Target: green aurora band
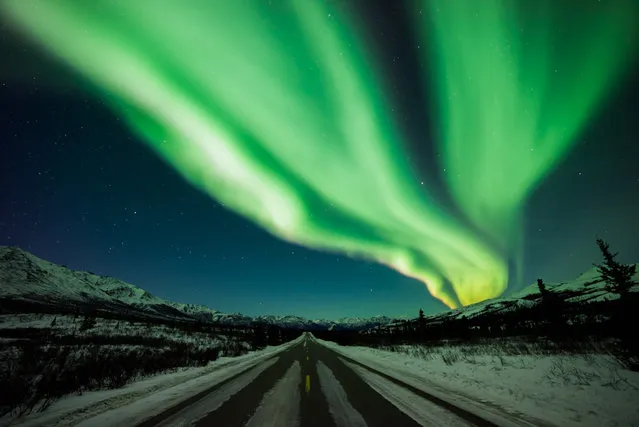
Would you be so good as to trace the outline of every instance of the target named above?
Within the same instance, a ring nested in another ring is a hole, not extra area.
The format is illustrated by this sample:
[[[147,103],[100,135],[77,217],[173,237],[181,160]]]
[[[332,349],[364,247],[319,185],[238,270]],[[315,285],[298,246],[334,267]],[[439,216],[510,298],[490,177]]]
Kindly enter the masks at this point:
[[[416,179],[406,158],[403,139],[394,126],[371,59],[367,57],[356,22],[347,23],[340,12],[322,0],[266,2],[260,1],[157,0],[115,1],[36,0],[5,0],[0,6],[16,26],[82,74],[144,140],[191,183],[278,237],[310,247],[376,260],[425,283],[430,293],[452,308],[500,295],[506,289],[512,224],[527,194],[568,148],[575,135],[620,68],[625,52],[617,38],[626,30],[627,20],[586,32],[596,38],[597,47],[589,48],[590,38],[574,41],[583,47],[578,63],[548,55],[548,27],[540,24],[530,37],[534,46],[495,56],[494,47],[505,35],[520,43],[529,36],[509,29],[505,7],[496,0],[465,10],[472,2],[424,3],[433,9],[434,26],[426,21],[417,24],[434,35],[439,75],[442,140],[450,188],[462,212],[478,227],[471,228],[446,211]],[[579,68],[594,58],[609,63],[586,70]],[[551,72],[557,58],[562,65],[561,79],[556,81]],[[480,34],[484,38],[475,45],[469,39]],[[541,55],[541,64],[526,55]],[[445,32],[460,32],[449,40]],[[488,19],[472,19],[472,12]]]
[[[433,111],[439,112],[434,127],[438,129],[446,181],[462,212],[504,252],[513,253],[521,243],[520,220],[522,208],[528,196],[569,150],[576,140],[579,132],[637,52],[639,4],[636,0],[586,0],[575,2],[556,0],[513,1],[509,0],[423,0],[422,4],[428,13],[419,13],[416,22],[422,37],[432,42],[427,60],[435,64],[435,76],[427,76],[436,96]]]

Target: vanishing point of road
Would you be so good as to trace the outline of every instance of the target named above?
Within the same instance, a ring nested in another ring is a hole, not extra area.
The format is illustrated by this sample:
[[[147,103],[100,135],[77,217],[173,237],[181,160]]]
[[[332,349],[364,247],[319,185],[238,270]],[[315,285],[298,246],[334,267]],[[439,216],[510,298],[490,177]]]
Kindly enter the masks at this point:
[[[428,425],[437,426],[475,425],[490,426],[494,424],[473,414],[343,356],[317,342],[310,334],[306,334],[298,343],[253,367],[230,378],[142,423],[137,427],[164,426],[283,426],[316,426],[320,427],[345,426],[394,427]]]

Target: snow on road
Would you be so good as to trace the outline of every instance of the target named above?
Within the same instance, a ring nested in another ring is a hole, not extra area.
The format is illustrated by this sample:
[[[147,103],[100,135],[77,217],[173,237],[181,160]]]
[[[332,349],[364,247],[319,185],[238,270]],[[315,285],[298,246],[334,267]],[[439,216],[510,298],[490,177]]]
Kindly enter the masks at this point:
[[[357,373],[367,384],[395,406],[422,426],[444,427],[445,426],[467,426],[472,425],[465,421],[449,411],[380,376],[366,369],[340,358],[340,360]]]
[[[347,395],[343,388],[330,369],[323,362],[317,361],[317,368],[321,389],[327,401],[330,413],[334,420],[337,427],[366,427],[367,425],[363,417],[350,403]]]
[[[132,383],[118,389],[95,391],[65,397],[55,402],[44,412],[31,414],[14,420],[0,419],[0,425],[27,427],[53,426],[58,427],[74,425],[84,422],[86,426],[97,427],[105,425],[133,425],[151,417],[185,400],[194,395],[257,365],[301,342],[303,335],[298,338],[281,346],[270,347],[238,357],[223,357],[202,368],[184,368],[172,373],[161,374]]]
[[[293,427],[299,425],[299,413],[301,398],[300,394],[301,368],[299,362],[295,361],[284,375],[270,391],[266,393],[255,413],[246,425],[246,427],[269,427],[288,426]]]
[[[128,405],[119,407],[103,412],[96,416],[86,419],[76,426],[81,427],[131,426],[135,425],[155,416],[176,405],[192,396],[232,377],[253,366],[254,363],[241,363],[211,374],[189,381],[159,392],[151,394]]]
[[[193,424],[210,413],[215,411],[235,394],[250,384],[265,370],[279,360],[278,356],[255,367],[213,392],[208,394],[203,398],[174,415],[156,425],[159,427],[175,427],[189,425]]]
[[[341,346],[332,342],[314,339],[319,343],[346,357],[363,364],[443,400],[476,414],[501,426],[590,426],[594,427],[613,426],[639,426],[639,407],[635,404],[639,399],[639,373],[626,370],[612,357],[601,355],[546,355],[538,354],[514,356],[504,355],[496,345],[492,355],[472,355],[470,349],[455,347],[429,348],[429,356],[415,357],[408,354],[365,347]],[[456,361],[449,361],[452,355]]]

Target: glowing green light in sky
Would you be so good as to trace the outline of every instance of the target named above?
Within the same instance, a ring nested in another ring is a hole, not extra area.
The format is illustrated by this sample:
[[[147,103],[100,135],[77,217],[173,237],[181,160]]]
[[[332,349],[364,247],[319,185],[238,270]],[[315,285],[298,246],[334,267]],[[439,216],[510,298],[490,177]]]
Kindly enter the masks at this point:
[[[428,60],[436,64],[435,75],[425,76],[436,94],[437,124],[448,184],[461,209],[481,229],[505,250],[518,239],[518,220],[522,206],[533,189],[565,155],[595,109],[618,78],[632,54],[636,53],[638,2],[631,0],[566,2],[558,0],[513,1],[509,0],[457,0],[451,1],[423,0],[424,9],[418,16],[418,24],[424,36],[432,42]]]
[[[7,0],[0,5],[21,29],[83,74],[146,141],[194,185],[281,238],[314,247],[377,260],[426,283],[430,292],[451,307],[497,296],[505,290],[507,278],[506,253],[497,250],[442,209],[411,173],[400,135],[395,131],[370,59],[356,37],[356,29],[322,1],[223,1],[193,0],[80,1]],[[504,226],[497,219],[507,224],[527,193],[565,149],[605,87],[606,70],[585,71],[586,94],[571,88],[554,96],[555,84],[542,84],[554,57],[541,64],[527,63],[530,70],[494,58],[490,47],[470,48],[465,38],[486,30],[487,46],[506,31],[498,8],[475,9],[492,20],[467,30],[457,19],[469,24],[465,11],[449,5],[436,20],[439,71],[446,77],[440,94],[446,164],[453,172],[449,182],[462,210],[493,237],[503,237]],[[444,36],[445,24],[461,33],[448,43]],[[527,85],[552,92],[528,97]],[[532,39],[537,53],[545,50],[544,39]],[[495,75],[502,79],[503,87],[483,81]],[[512,109],[521,109],[521,123],[513,123]],[[605,58],[617,58],[622,51],[613,49]],[[460,96],[468,105],[458,105],[453,97]],[[615,29],[606,27],[612,33],[603,35],[614,41]],[[597,47],[596,53],[608,46],[610,40]],[[495,192],[493,185],[503,185],[503,192]],[[465,72],[479,82],[475,88]],[[570,70],[562,82],[570,84]],[[510,74],[525,71],[521,79]],[[547,99],[558,101],[546,107]]]

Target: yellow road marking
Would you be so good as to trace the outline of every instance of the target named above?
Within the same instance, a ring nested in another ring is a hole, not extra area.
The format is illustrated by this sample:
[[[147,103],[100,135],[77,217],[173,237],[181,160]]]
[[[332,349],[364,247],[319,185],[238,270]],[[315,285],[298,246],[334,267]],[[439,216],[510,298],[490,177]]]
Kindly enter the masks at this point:
[[[311,389],[310,382],[310,375],[306,375],[306,377],[305,390],[307,394],[310,392],[310,387]]]

